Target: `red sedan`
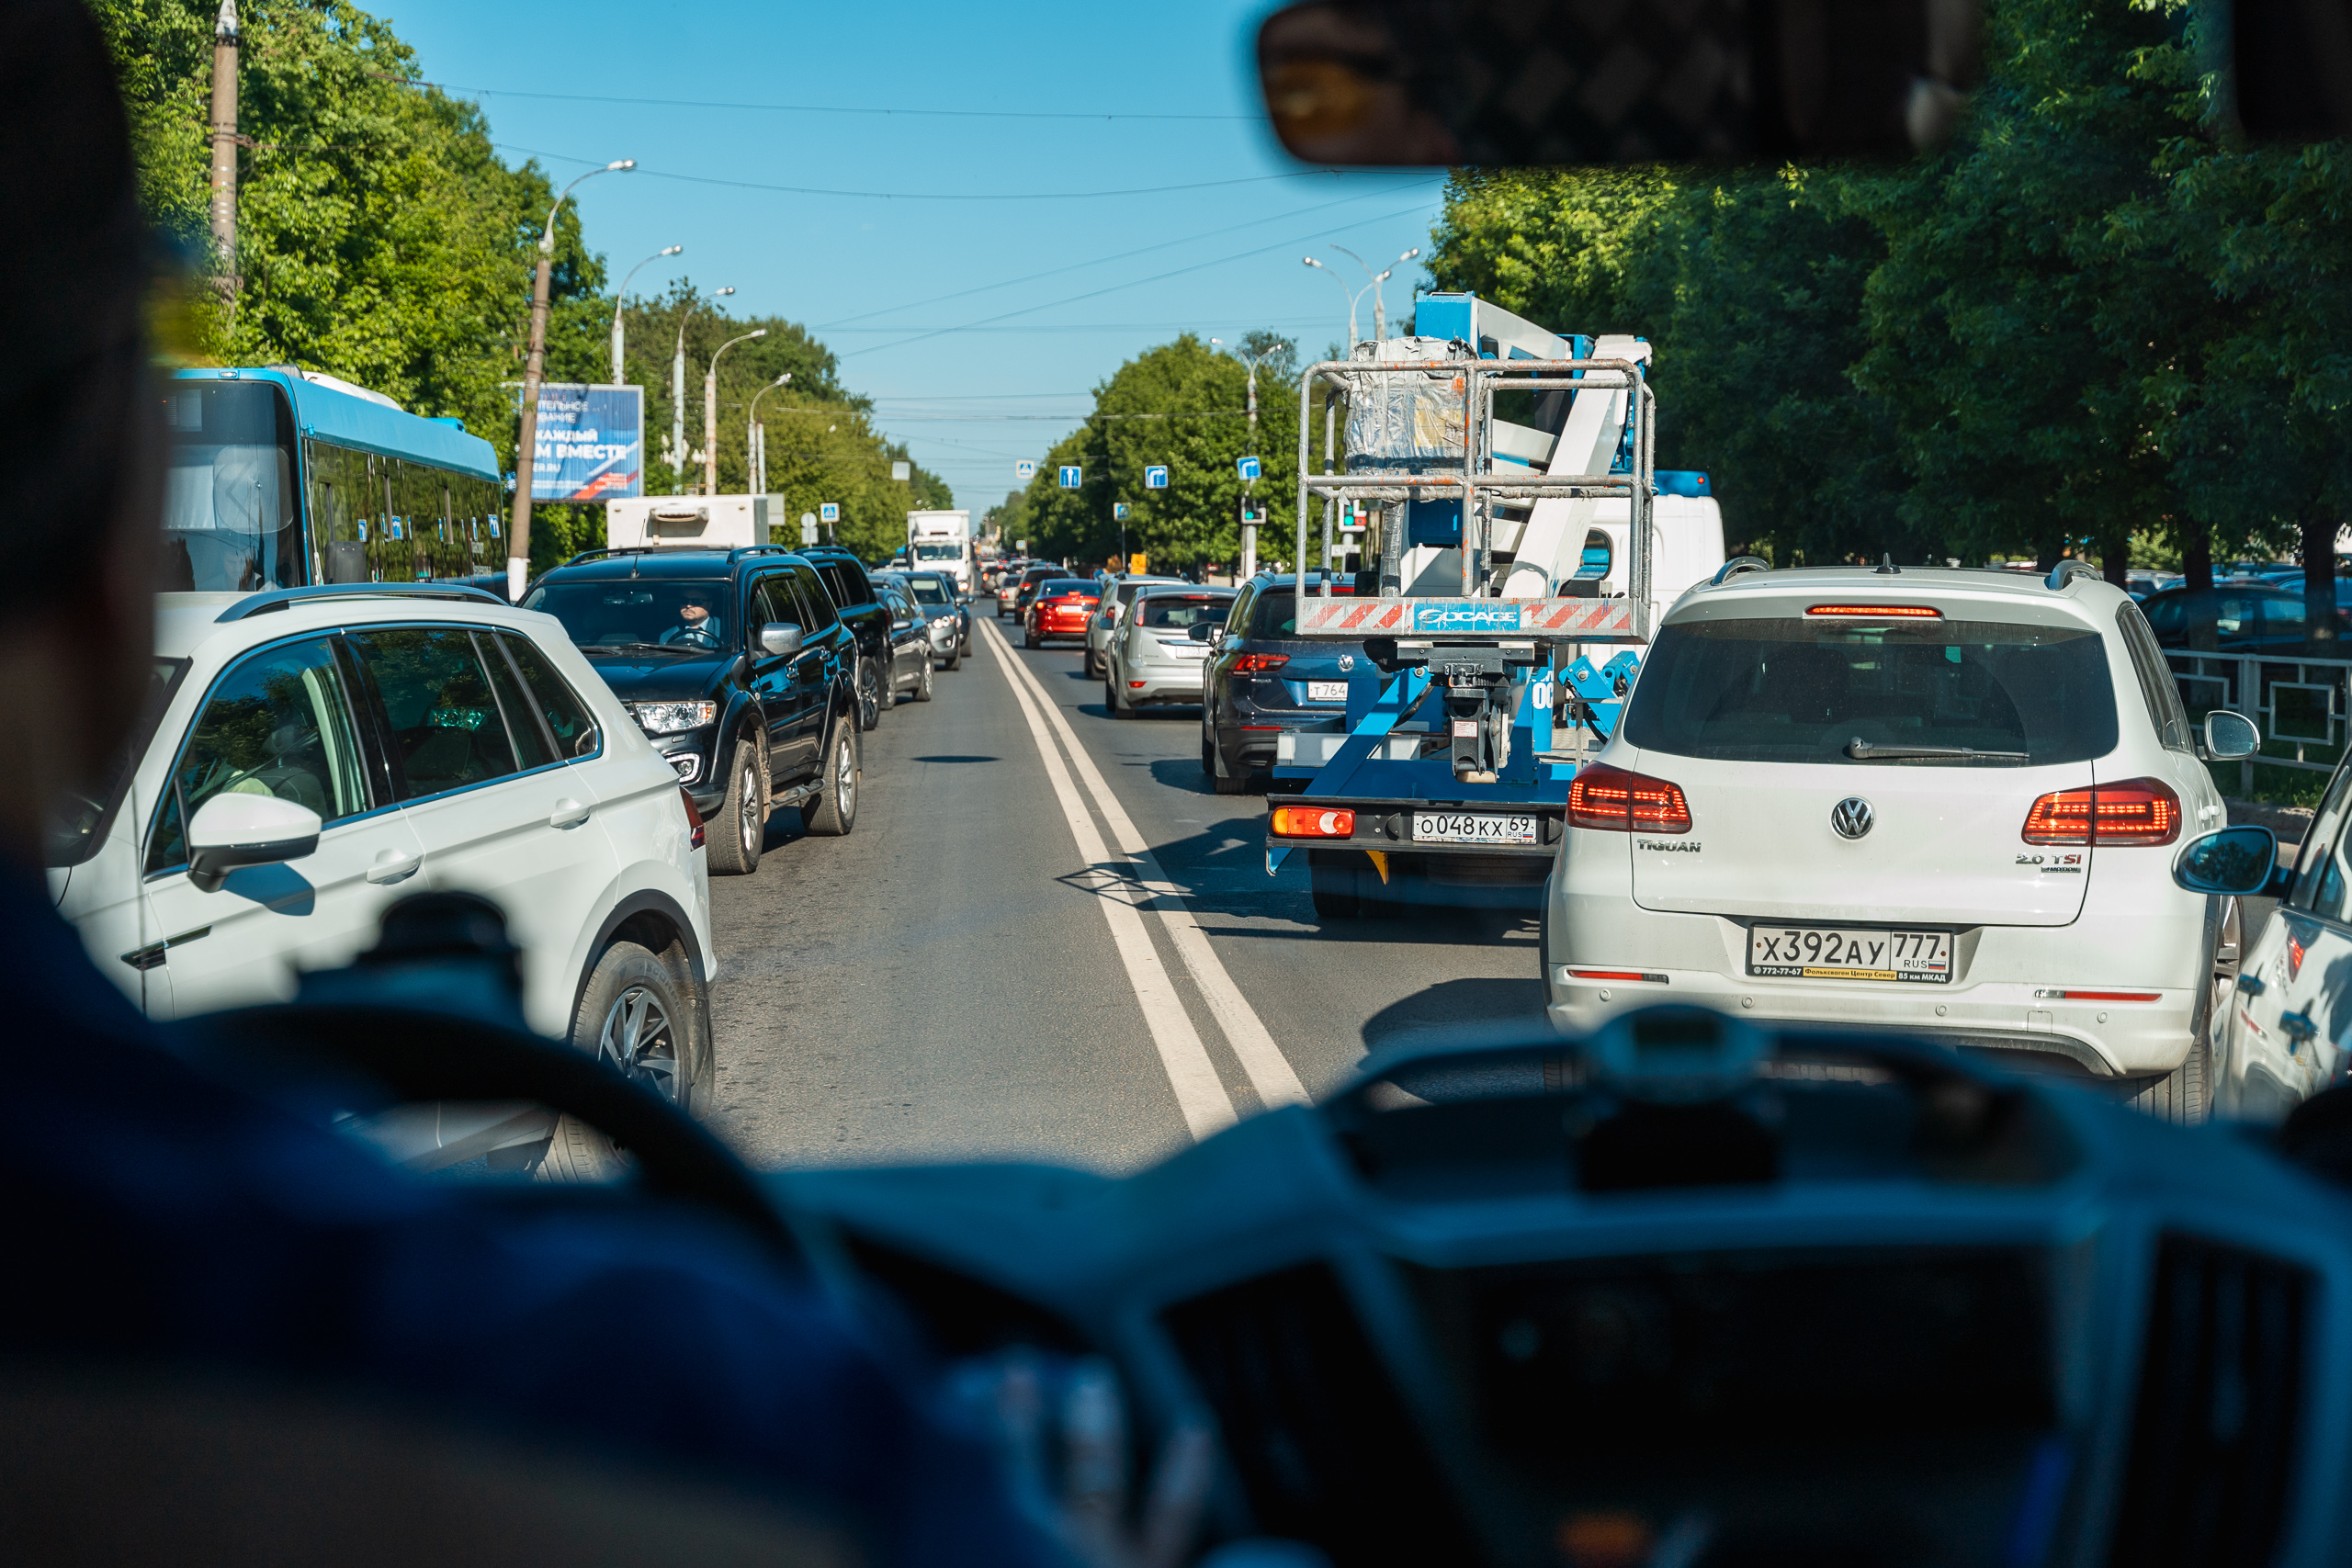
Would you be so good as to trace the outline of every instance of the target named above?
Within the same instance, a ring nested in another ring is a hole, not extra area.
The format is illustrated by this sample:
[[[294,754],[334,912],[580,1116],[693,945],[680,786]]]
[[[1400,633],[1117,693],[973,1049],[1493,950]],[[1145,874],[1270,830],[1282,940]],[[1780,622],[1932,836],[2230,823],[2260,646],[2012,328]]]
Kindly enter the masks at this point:
[[[1084,640],[1089,621],[1099,601],[1099,584],[1092,580],[1054,579],[1037,583],[1024,618],[1024,648],[1038,649],[1049,638],[1065,637]]]

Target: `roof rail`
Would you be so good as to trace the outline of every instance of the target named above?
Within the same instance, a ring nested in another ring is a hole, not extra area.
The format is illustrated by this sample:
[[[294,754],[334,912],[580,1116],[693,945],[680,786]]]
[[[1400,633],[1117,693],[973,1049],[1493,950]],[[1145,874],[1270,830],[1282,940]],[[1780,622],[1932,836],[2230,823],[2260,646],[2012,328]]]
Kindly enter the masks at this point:
[[[2100,579],[2102,574],[2095,568],[2079,558],[2064,558],[2056,564],[2045,581],[2047,588],[2053,591],[2063,591],[2076,576]]]
[[[262,613],[284,610],[296,604],[350,598],[409,598],[481,603],[510,609],[508,602],[481,589],[449,583],[420,582],[377,582],[362,584],[321,584],[265,591],[245,596],[219,615],[215,624],[235,623]]]
[[[769,544],[735,547],[729,550],[728,558],[730,562],[744,557],[763,554],[795,554],[795,547]]]
[[[1725,562],[1713,577],[1711,585],[1719,586],[1735,576],[1751,572],[1769,572],[1771,569],[1770,564],[1759,557],[1743,556]]]

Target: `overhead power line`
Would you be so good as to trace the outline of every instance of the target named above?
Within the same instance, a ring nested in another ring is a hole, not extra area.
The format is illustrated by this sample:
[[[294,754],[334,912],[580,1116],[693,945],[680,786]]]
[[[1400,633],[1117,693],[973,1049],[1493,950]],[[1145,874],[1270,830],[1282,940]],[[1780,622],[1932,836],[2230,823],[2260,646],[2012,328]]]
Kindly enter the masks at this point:
[[[640,164],[635,171],[639,176],[738,189],[810,196],[885,200],[954,201],[1046,201],[1095,199],[1165,194],[1326,176],[1343,177],[1345,172],[1327,167],[1205,182],[1079,192],[1029,192],[998,193],[943,192],[922,193],[876,191],[791,186],[695,175],[648,169]],[[574,164],[596,164],[597,160],[580,159],[505,142],[493,142],[500,150]]]
[[[998,119],[1111,121],[1120,120],[1225,123],[1265,123],[1264,115],[1213,115],[1142,112],[1030,111],[741,102],[725,100],[659,98],[530,91],[420,81],[382,73],[370,73],[384,79],[455,94],[671,108],[674,107],[892,118],[942,118]]]

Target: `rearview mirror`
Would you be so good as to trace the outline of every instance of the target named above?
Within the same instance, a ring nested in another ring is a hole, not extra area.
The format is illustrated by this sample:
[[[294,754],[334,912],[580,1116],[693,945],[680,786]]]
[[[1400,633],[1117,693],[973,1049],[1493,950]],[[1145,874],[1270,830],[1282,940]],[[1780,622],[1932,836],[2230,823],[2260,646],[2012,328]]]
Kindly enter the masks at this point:
[[[1903,156],[1942,145],[1955,127],[1980,71],[1981,0],[1710,0],[1689,7],[1622,5],[1617,0],[1304,0],[1269,17],[1257,39],[1261,83],[1275,134],[1295,157],[1322,165],[1531,165],[1871,156]]]
[[[195,812],[189,829],[189,883],[201,892],[211,893],[220,889],[230,871],[242,867],[279,863],[306,856],[315,852],[322,825],[318,814],[300,804],[266,795],[240,793],[232,789],[215,795]]]
[[[2277,864],[2277,840],[2270,829],[2243,824],[2202,835],[2183,847],[2173,866],[2175,884],[2191,892],[2229,896],[2282,896],[2292,880],[2292,872]]]
[[[2204,749],[2207,759],[2213,761],[2237,761],[2253,755],[2258,751],[2261,741],[2258,727],[2247,716],[2231,710],[2216,709],[2208,714],[2204,727]]]
[[[800,626],[792,623],[775,622],[763,625],[759,632],[759,643],[763,651],[768,655],[781,657],[797,653],[803,645],[803,636]]]

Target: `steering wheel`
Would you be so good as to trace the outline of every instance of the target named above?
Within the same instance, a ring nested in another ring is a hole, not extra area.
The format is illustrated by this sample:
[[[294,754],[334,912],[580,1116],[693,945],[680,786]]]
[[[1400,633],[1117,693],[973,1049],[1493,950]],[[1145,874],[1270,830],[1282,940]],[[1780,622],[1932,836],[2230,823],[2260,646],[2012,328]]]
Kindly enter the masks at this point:
[[[646,1187],[656,1194],[728,1216],[789,1264],[806,1262],[789,1226],[738,1157],[701,1126],[658,1094],[632,1082],[603,1061],[511,1025],[389,999],[381,1002],[291,1002],[229,1010],[170,1027],[210,1063],[314,1078],[325,1075],[374,1086],[381,1104],[471,1100],[526,1100],[588,1122],[628,1149]]]

